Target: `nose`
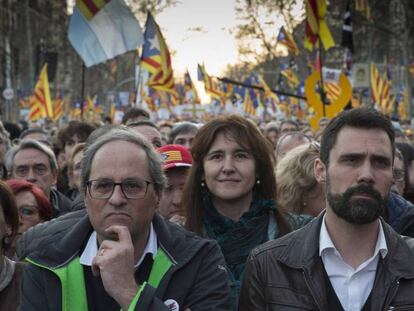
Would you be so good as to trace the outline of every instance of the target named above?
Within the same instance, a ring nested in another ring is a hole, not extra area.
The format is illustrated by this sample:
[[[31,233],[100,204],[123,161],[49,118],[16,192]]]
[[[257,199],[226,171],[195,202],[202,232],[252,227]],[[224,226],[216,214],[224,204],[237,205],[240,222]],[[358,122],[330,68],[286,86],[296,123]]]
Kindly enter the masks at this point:
[[[223,167],[222,169],[224,173],[230,173],[234,171],[234,169],[233,158],[230,156],[225,156],[223,163]]]
[[[361,166],[358,178],[358,183],[365,183],[372,184],[374,181],[373,168],[369,161],[367,161]]]
[[[127,200],[127,199],[122,190],[120,185],[116,185],[111,196],[108,201],[111,205],[116,206],[121,206],[126,204]]]
[[[182,193],[182,189],[180,188],[175,188],[173,193],[172,200],[172,204],[176,206],[180,206],[181,204]]]
[[[34,169],[30,168],[28,173],[26,177],[26,180],[33,183],[33,182],[37,181],[36,175],[33,170]]]

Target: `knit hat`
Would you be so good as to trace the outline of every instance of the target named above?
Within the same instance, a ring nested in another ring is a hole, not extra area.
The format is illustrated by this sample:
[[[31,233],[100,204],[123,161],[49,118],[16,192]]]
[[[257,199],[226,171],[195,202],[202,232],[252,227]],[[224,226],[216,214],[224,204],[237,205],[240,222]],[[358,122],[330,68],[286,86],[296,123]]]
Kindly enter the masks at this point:
[[[181,145],[172,144],[168,144],[161,147],[156,150],[159,152],[163,161],[163,169],[166,170],[177,167],[192,167],[192,159],[191,154],[187,148]]]

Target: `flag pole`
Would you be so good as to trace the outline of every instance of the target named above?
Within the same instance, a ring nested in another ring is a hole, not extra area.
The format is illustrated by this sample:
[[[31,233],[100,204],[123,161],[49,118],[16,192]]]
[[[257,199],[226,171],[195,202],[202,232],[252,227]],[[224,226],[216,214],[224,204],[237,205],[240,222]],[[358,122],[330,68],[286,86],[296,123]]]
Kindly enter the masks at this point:
[[[264,91],[264,88],[260,86],[247,84],[226,78],[223,78],[217,77],[218,80],[223,82],[235,85],[242,86],[248,88],[258,89],[259,90]],[[293,97],[305,100],[308,99],[304,96],[298,95],[287,92],[271,89],[270,90],[274,93],[290,97]]]
[[[81,87],[81,101],[80,105],[81,113],[81,118],[83,121],[84,116],[83,115],[84,102],[85,84],[85,64],[82,60],[82,70]]]
[[[322,103],[323,111],[323,117],[327,116],[326,115],[326,99],[324,87],[323,76],[323,62],[321,41],[320,34],[319,35],[319,45],[318,49],[319,53],[320,73],[320,95]]]

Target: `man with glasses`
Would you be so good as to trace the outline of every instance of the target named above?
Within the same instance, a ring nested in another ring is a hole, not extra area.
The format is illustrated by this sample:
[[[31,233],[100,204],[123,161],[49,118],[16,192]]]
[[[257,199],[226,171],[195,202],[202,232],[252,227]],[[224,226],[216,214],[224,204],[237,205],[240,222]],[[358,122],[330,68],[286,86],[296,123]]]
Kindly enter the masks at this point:
[[[56,183],[58,172],[58,167],[55,155],[49,147],[38,141],[31,139],[25,139],[8,151],[5,157],[5,165],[10,178],[19,179],[24,179],[39,186],[44,192],[49,199],[53,207],[52,217],[57,217],[71,211],[71,201],[65,196],[54,188]]]
[[[21,310],[63,309],[70,310],[155,310],[229,310],[229,290],[223,255],[215,242],[199,238],[180,227],[163,220],[155,211],[165,186],[165,176],[162,169],[160,157],[144,138],[124,129],[115,129],[100,137],[87,148],[82,164],[81,189],[84,195],[87,215],[76,212],[80,217],[67,221],[62,225],[59,220],[49,225],[48,234],[39,245],[38,250],[28,256],[29,265],[25,272],[22,288]]]
[[[385,211],[383,217],[385,221],[389,224],[397,231],[400,226],[402,220],[408,212],[414,208],[413,204],[409,201],[404,198],[403,195],[405,184],[405,171],[403,155],[399,149],[395,148],[394,164],[393,169],[393,183]]]

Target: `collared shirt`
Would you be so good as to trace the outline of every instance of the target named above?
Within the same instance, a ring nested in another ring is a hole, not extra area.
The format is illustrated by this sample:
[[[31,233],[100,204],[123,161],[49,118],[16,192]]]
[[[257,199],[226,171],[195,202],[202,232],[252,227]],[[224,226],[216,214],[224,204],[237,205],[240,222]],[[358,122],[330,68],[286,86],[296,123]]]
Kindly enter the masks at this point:
[[[319,246],[319,254],[321,257],[328,276],[338,298],[342,306],[345,311],[360,311],[364,305],[372,289],[374,283],[377,266],[379,259],[379,254],[384,258],[388,251],[382,225],[380,221],[378,236],[373,256],[362,263],[355,269],[354,269],[345,262],[333,243],[327,230],[325,222],[326,214],[323,219],[320,231]]]
[[[80,257],[80,264],[88,266],[92,266],[93,258],[97,255],[98,251],[98,243],[96,233],[96,231],[93,231],[89,238],[85,248]],[[153,259],[154,259],[158,249],[157,236],[152,224],[152,222],[150,228],[150,233],[145,247],[142,255],[134,266],[135,268],[139,267],[142,262],[147,254],[151,254]]]

